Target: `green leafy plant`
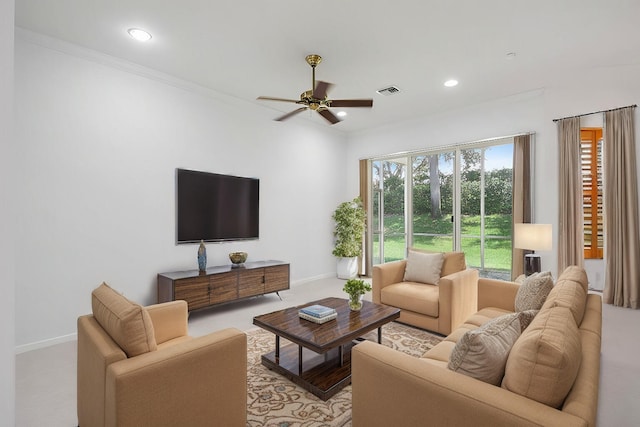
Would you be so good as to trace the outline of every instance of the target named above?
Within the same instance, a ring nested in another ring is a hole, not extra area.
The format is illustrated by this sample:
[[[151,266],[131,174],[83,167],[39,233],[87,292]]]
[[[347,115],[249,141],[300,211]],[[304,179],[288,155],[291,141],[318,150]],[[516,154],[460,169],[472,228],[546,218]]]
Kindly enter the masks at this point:
[[[343,291],[347,293],[351,301],[357,301],[363,295],[367,292],[371,291],[371,285],[367,283],[361,279],[348,279],[343,288]]]
[[[360,198],[356,197],[351,201],[341,203],[334,212],[332,217],[335,222],[334,237],[335,235],[335,247],[332,253],[337,257],[353,257],[360,256],[362,252],[362,240],[365,227],[365,211],[362,205]]]

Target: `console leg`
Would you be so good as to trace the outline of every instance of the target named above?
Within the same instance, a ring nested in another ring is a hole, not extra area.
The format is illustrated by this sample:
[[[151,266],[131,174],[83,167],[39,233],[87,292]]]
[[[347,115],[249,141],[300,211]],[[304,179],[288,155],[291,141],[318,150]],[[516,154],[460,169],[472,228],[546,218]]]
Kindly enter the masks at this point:
[[[282,297],[280,296],[278,291],[276,291],[277,296],[279,297],[282,302]]]

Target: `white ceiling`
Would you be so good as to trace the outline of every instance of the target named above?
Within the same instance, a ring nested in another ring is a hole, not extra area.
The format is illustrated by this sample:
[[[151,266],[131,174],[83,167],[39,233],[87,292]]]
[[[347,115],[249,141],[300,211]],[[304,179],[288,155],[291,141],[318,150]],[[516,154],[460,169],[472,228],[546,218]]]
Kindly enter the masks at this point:
[[[146,0],[16,0],[16,26],[64,40],[142,65],[273,110],[274,118],[298,105],[255,100],[260,95],[297,99],[302,91],[311,89],[311,69],[303,59],[311,52],[324,57],[316,72],[316,79],[335,83],[329,98],[374,98],[374,109],[348,108],[348,117],[334,127],[347,133],[545,87],[591,68],[640,64],[640,0],[425,0],[421,1],[345,0],[192,0],[170,1]],[[132,40],[125,31],[133,26],[152,32],[152,40],[144,44]],[[396,85],[402,92],[388,97],[378,95],[375,90]],[[326,123],[319,115],[305,112],[290,120],[309,120]],[[443,82],[454,77],[461,82],[456,88],[444,88]],[[516,52],[516,57],[509,59],[508,52]]]

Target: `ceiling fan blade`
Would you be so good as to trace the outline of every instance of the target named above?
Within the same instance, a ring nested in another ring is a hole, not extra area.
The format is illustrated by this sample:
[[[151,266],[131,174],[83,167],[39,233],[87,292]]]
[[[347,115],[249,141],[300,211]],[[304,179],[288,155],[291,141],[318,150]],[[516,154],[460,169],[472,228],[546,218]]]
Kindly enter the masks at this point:
[[[344,100],[330,100],[330,107],[364,107],[371,108],[373,105],[373,99],[346,99]]]
[[[255,99],[259,100],[263,100],[276,101],[287,102],[296,103],[300,102],[299,100],[295,100],[282,98],[272,97],[260,96]]]
[[[307,107],[301,107],[275,119],[273,120],[278,121],[283,121],[307,109]]]
[[[335,124],[341,121],[338,117],[333,114],[329,109],[324,108],[322,109],[318,109],[317,112],[321,115],[328,121],[332,124]]]
[[[333,87],[333,84],[327,82],[321,81],[317,81],[316,86],[313,93],[313,98],[321,100],[325,99],[330,88]]]

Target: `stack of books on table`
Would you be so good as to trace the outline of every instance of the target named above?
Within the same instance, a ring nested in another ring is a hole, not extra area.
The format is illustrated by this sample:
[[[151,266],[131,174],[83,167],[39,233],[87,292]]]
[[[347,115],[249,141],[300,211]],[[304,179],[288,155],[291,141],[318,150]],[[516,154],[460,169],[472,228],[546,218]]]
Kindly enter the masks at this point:
[[[299,311],[299,317],[313,322],[321,324],[334,319],[337,317],[337,313],[335,309],[317,304],[306,307],[301,308]]]

